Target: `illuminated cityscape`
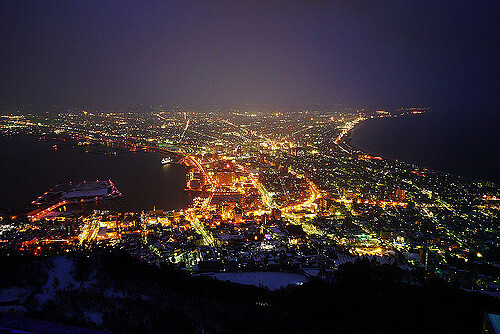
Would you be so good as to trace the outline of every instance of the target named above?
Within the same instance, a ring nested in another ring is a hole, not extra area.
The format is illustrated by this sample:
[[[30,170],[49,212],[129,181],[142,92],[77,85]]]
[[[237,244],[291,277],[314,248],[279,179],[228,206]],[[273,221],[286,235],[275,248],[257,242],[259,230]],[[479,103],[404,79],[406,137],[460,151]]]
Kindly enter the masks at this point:
[[[110,157],[139,153],[164,157],[154,160],[155,168],[168,170],[174,166],[182,166],[185,177],[183,190],[190,198],[189,204],[172,210],[159,207],[138,211],[117,210],[113,204],[127,198],[112,181],[76,180],[50,188],[20,211],[7,211],[1,217],[0,251],[3,256],[52,256],[76,252],[91,252],[101,247],[122,251],[149,265],[160,267],[166,264],[194,276],[209,277],[256,285],[265,285],[272,289],[313,279],[334,282],[340,267],[368,260],[373,266],[390,266],[402,271],[404,280],[418,282],[428,274],[459,288],[494,295],[500,294],[500,278],[494,269],[498,264],[495,251],[499,243],[500,189],[493,182],[469,179],[431,170],[397,160],[374,156],[358,150],[349,144],[351,131],[365,120],[390,117],[416,117],[434,112],[429,108],[403,108],[386,111],[351,110],[282,112],[231,110],[194,111],[158,106],[147,112],[115,112],[72,109],[46,113],[10,113],[2,116],[0,126],[4,136],[37,138],[38,145],[44,145],[54,151],[70,150],[92,159],[97,156]],[[172,190],[165,188],[165,197]]]
[[[500,333],[500,107],[497,51],[499,6],[493,1],[192,1],[35,1],[5,0],[0,2],[0,285],[0,333]]]
[[[39,255],[54,251],[103,244],[128,250],[131,254],[155,265],[166,261],[191,272],[284,270],[328,278],[340,264],[360,257],[408,268],[422,267],[448,281],[456,281],[462,287],[498,292],[499,278],[479,272],[474,276],[464,274],[462,267],[467,263],[480,264],[489,263],[488,252],[500,239],[497,227],[500,204],[500,191],[492,182],[470,180],[363,153],[348,145],[349,131],[367,118],[409,116],[432,111],[425,108],[401,109],[388,112],[357,111],[277,113],[232,110],[228,111],[188,111],[168,110],[160,106],[146,113],[68,110],[50,114],[2,115],[2,130],[5,135],[35,135],[41,140],[49,141],[54,150],[63,147],[105,155],[139,151],[159,152],[169,158],[162,163],[186,165],[186,191],[192,195],[192,205],[169,211],[115,212],[111,210],[80,210],[81,202],[106,201],[122,195],[111,181],[102,186],[82,183],[72,188],[60,185],[34,200],[27,211],[14,216],[3,216],[2,254],[32,253]]]

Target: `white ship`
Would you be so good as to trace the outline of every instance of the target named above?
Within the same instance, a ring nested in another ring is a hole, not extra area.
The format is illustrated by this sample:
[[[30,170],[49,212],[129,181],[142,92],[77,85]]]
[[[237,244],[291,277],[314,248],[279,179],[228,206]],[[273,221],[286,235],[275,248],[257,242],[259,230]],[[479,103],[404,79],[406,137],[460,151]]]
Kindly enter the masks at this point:
[[[171,158],[167,157],[165,157],[161,160],[161,164],[163,165],[170,164],[174,163],[174,162]]]

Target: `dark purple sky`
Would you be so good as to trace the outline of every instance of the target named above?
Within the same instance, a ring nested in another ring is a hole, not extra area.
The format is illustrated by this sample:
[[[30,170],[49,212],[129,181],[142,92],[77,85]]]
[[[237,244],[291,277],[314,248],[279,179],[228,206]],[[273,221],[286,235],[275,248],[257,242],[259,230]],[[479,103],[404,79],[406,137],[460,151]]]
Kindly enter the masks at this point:
[[[339,103],[354,106],[438,105],[452,108],[478,106],[498,107],[499,78],[499,0],[463,1],[397,0],[377,1],[364,0],[324,1],[201,1],[55,1],[41,1],[1,0],[0,8],[0,104],[56,104],[91,105],[158,104],[174,100],[197,104],[241,105],[246,103],[291,108],[320,103],[324,106]]]

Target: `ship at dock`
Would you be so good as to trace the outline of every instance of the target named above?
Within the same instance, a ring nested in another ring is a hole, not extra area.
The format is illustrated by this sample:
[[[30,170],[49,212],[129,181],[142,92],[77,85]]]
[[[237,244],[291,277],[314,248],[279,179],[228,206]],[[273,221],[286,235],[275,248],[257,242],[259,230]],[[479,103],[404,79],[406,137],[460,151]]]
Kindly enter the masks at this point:
[[[172,159],[168,157],[165,157],[161,160],[161,164],[164,165],[171,164],[175,164],[176,162]]]

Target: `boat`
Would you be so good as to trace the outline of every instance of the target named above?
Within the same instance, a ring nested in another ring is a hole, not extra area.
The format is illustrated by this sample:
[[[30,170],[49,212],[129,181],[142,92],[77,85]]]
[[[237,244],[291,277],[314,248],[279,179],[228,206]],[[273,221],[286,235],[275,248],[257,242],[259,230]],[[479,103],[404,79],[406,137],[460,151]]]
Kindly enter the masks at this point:
[[[171,158],[167,157],[165,157],[161,160],[161,164],[163,165],[170,164],[174,163],[174,162]]]

